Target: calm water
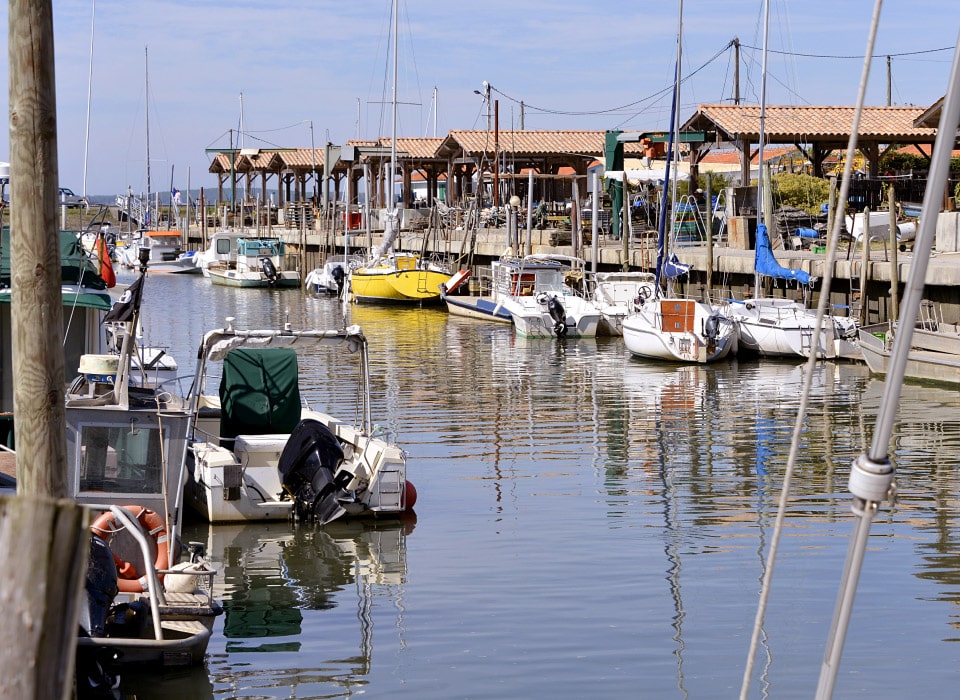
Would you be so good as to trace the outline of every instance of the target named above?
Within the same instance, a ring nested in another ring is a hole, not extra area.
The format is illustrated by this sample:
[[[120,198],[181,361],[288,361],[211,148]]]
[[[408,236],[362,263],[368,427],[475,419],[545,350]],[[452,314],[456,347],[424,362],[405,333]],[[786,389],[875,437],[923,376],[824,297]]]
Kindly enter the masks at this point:
[[[354,307],[349,312],[371,341],[375,420],[408,451],[408,475],[419,491],[416,519],[296,529],[286,523],[190,528],[185,538],[204,540],[223,571],[221,594],[227,612],[215,627],[206,667],[166,680],[128,678],[126,689],[143,697],[334,698],[359,695],[396,698],[732,698],[739,693],[804,367],[792,362],[733,362],[707,367],[678,367],[633,361],[618,341],[515,339],[510,328],[453,318],[442,311]],[[894,446],[900,500],[875,521],[835,697],[945,697],[960,683],[958,520],[960,417],[956,390],[907,387]],[[815,689],[852,523],[846,483],[849,463],[867,444],[883,386],[860,365],[824,363],[820,366],[779,559],[750,697],[808,698]],[[220,289],[201,278],[154,276],[145,288],[145,333],[151,342],[169,346],[187,375],[201,334],[231,315],[240,327],[338,325],[338,305],[300,292]],[[315,404],[335,412],[341,390],[313,357],[301,359],[303,394]]]

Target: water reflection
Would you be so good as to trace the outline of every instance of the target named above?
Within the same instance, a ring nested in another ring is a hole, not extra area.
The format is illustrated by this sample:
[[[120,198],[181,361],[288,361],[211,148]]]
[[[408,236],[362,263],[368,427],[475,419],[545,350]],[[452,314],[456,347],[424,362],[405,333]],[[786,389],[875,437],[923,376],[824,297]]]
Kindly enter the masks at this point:
[[[284,687],[300,696],[312,695],[322,686],[353,688],[364,685],[373,661],[375,618],[388,614],[394,618],[394,627],[402,634],[403,590],[406,574],[406,538],[415,528],[415,516],[400,520],[334,522],[324,528],[294,527],[287,523],[260,523],[253,525],[197,526],[188,536],[206,536],[211,560],[221,571],[217,593],[222,598],[225,610],[220,641],[212,641],[208,666],[218,694],[248,692],[256,688]]]

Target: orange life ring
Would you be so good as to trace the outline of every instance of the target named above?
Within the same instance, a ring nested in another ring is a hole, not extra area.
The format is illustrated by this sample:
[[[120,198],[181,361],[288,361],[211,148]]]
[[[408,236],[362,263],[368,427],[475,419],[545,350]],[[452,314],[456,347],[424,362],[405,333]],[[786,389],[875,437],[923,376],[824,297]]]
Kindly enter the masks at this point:
[[[145,507],[136,505],[122,506],[134,516],[147,535],[153,538],[157,546],[157,553],[154,565],[160,571],[169,567],[168,556],[169,550],[168,537],[164,520],[159,514]],[[147,590],[147,576],[141,576],[132,563],[124,561],[114,554],[114,559],[118,573],[118,587],[121,592],[142,592]],[[117,523],[112,512],[106,511],[99,516],[90,527],[92,533],[105,541],[115,532],[124,528]],[[158,573],[158,578],[161,583],[164,575]]]

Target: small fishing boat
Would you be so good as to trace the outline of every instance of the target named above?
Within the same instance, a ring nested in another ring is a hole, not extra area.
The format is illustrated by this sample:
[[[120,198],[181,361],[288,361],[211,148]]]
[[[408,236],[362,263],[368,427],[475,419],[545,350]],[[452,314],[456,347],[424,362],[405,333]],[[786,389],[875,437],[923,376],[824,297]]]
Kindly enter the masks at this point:
[[[236,261],[231,264],[212,263],[207,265],[207,273],[212,283],[219,286],[285,288],[300,287],[300,275],[298,271],[286,269],[284,265],[285,245],[279,238],[236,238]]]
[[[180,231],[174,230],[141,231],[139,237],[130,240],[116,249],[116,255],[119,263],[129,269],[138,269],[141,264],[141,248],[147,251],[147,267],[150,272],[161,273],[199,274],[201,270],[197,267],[193,251],[184,251],[182,244],[183,237]]]
[[[471,275],[470,270],[461,270],[441,286],[441,296],[450,314],[462,317],[501,323],[513,323],[513,318],[511,313],[489,295],[455,295],[451,293],[457,291],[467,280]]]
[[[188,504],[207,521],[218,522],[286,519],[296,517],[325,523],[346,515],[396,515],[414,507],[416,491],[406,477],[406,459],[400,448],[376,435],[372,425],[366,338],[357,325],[339,330],[238,330],[229,318],[227,327],[206,332],[200,346],[194,384],[187,397],[192,416],[186,497]],[[358,376],[356,425],[301,405],[297,352],[317,353],[326,347],[331,360],[346,368],[342,376]],[[221,370],[217,394],[206,392],[206,383],[215,367]],[[345,360],[353,355],[356,366]]]
[[[229,230],[222,230],[211,233],[207,246],[204,250],[196,252],[195,263],[204,277],[209,277],[209,268],[213,266],[228,269],[236,266],[237,254],[237,239],[249,238],[249,234],[241,231]]]
[[[600,311],[601,316],[597,334],[609,336],[623,336],[622,322],[630,312],[639,297],[651,297],[656,281],[654,273],[639,271],[617,271],[615,272],[599,272],[595,275],[591,298]]]
[[[511,258],[494,261],[491,266],[492,280],[492,298],[497,306],[506,310],[512,316],[516,334],[525,337],[570,337],[591,338],[596,336],[601,312],[591,301],[580,295],[568,281],[583,280],[583,260],[572,256],[540,254],[532,254],[521,259]]]
[[[350,269],[363,263],[359,256],[347,256],[340,254],[328,257],[322,266],[311,270],[307,275],[304,281],[304,285],[307,291],[316,294],[322,294],[334,296],[341,296]]]
[[[116,686],[118,673],[133,666],[166,667],[202,664],[214,622],[223,609],[212,595],[214,571],[205,565],[203,547],[193,546],[186,561],[181,543],[183,485],[190,413],[177,395],[159,386],[136,382],[138,342],[136,337],[144,282],[145,264],[138,279],[101,319],[115,345],[115,352],[81,356],[78,376],[66,393],[65,410],[68,496],[94,512],[80,633],[77,643],[77,683],[86,689],[103,691]]]

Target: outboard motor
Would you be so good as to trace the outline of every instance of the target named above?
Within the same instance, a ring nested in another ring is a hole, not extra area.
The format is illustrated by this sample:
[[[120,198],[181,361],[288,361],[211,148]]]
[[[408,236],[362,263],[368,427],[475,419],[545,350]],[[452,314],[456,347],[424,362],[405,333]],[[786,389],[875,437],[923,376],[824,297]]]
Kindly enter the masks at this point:
[[[267,278],[270,285],[274,285],[278,279],[278,273],[276,267],[270,258],[265,257],[260,259],[262,271]]]
[[[547,308],[551,317],[554,322],[554,332],[559,337],[567,335],[566,316],[565,310],[559,299],[555,296],[551,296],[547,302]]]
[[[113,602],[118,592],[117,579],[117,570],[112,553],[105,541],[99,537],[90,535],[90,550],[84,589],[85,599],[80,609],[78,635],[84,637],[104,637],[107,633],[107,626]],[[76,677],[80,692],[105,693],[117,687],[119,678],[107,669],[116,659],[116,652],[104,649],[95,651],[81,646],[82,651],[77,654]]]
[[[279,458],[278,467],[283,488],[294,498],[294,515],[298,520],[315,521],[322,526],[346,513],[340,503],[341,498],[350,499],[345,489],[354,476],[347,470],[337,471],[344,455],[338,440],[328,428],[316,420],[304,419],[293,430]]]
[[[719,333],[721,320],[719,314],[711,314],[706,320],[704,324],[703,334],[707,342],[707,349],[709,353],[713,353],[716,347],[716,342],[719,336]]]
[[[342,296],[345,279],[345,273],[343,267],[340,265],[336,265],[332,271],[333,278],[337,286],[338,296]]]

